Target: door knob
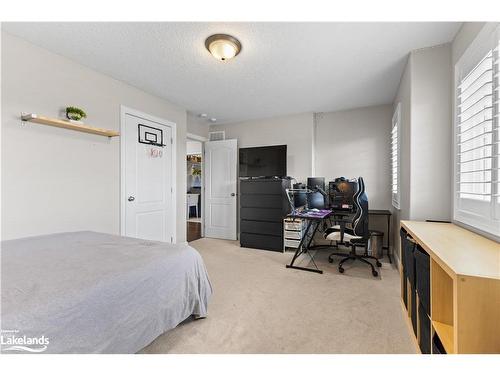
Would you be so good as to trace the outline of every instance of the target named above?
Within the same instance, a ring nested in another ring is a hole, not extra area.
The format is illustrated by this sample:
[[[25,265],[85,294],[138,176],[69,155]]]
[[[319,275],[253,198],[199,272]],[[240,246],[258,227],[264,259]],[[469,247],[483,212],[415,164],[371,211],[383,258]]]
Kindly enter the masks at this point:
[[[129,202],[131,202],[135,200],[135,197],[133,196],[129,196],[128,199]]]
[[[231,193],[231,196],[235,196],[235,193]]]

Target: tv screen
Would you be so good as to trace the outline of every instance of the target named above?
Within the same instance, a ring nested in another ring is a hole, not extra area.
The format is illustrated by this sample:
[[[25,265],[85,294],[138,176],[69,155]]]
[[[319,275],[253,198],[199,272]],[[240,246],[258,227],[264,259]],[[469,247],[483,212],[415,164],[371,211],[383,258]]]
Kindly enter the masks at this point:
[[[268,177],[273,176],[284,177],[288,174],[286,168],[287,146],[285,145],[281,145],[277,146],[258,147],[246,148],[240,148],[239,153],[239,173],[240,177]]]

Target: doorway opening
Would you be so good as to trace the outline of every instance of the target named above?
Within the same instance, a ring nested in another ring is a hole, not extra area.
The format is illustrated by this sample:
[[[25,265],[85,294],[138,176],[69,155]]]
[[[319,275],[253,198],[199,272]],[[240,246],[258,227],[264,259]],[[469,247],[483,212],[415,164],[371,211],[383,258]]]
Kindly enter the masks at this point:
[[[186,144],[187,187],[186,206],[187,234],[187,241],[189,242],[194,241],[203,237],[203,225],[202,221],[203,209],[202,201],[203,187],[203,159],[203,142],[197,139],[188,138]]]

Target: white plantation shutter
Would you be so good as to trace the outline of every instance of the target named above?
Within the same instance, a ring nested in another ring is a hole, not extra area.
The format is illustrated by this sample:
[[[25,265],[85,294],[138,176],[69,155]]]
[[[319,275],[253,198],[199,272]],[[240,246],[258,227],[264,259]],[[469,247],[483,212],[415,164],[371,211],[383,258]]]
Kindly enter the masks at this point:
[[[392,205],[399,210],[400,206],[400,136],[400,122],[401,116],[400,111],[401,106],[399,102],[392,118],[391,145],[391,162],[392,184]]]
[[[458,63],[456,69],[456,97],[455,150],[456,154],[455,177],[455,193],[454,216],[456,220],[493,234],[499,236],[500,232],[499,157],[500,157],[499,102],[500,76],[499,71],[499,40],[498,25],[493,26],[489,24],[481,33]]]

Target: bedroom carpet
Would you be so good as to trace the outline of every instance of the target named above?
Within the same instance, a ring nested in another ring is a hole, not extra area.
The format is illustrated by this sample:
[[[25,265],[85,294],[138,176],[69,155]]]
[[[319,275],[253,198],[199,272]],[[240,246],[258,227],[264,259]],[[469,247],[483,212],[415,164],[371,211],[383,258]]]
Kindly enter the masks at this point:
[[[285,268],[285,264],[291,260],[292,252],[278,253],[260,250],[241,248],[238,242],[203,238],[189,243],[200,252],[205,262],[214,291],[206,319],[189,320],[159,337],[139,353],[416,353],[416,348],[403,314],[400,302],[400,280],[398,271],[385,259],[378,279],[372,276],[368,266],[359,262],[345,265],[345,274],[339,274],[336,266],[338,259],[332,265],[327,262],[328,250],[319,251],[315,259],[324,275]]]

